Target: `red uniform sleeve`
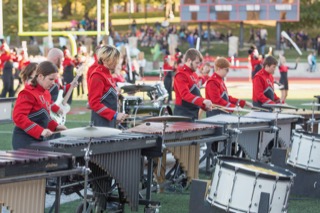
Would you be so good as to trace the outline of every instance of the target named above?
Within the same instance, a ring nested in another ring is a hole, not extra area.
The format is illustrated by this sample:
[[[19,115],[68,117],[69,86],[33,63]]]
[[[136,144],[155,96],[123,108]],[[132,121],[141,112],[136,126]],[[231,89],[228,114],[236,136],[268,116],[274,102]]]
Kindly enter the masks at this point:
[[[57,113],[60,108],[58,105],[56,105],[51,99],[51,111],[55,113]]]
[[[90,84],[88,96],[90,108],[97,113],[102,117],[108,120],[112,120],[116,112],[116,111],[113,110],[107,107],[100,102],[101,98],[104,94],[104,91],[108,91],[111,86],[110,84],[106,85],[105,85],[103,80],[101,76],[99,75],[94,73],[89,80],[89,86]]]
[[[204,107],[203,101],[205,100],[205,99],[199,96],[196,96],[191,93],[188,87],[189,83],[188,79],[187,78],[184,74],[178,73],[177,73],[175,77],[174,83],[174,87],[175,91],[176,92],[180,95],[181,99],[187,102],[192,103],[198,106],[203,107]]]
[[[28,116],[30,113],[33,105],[36,101],[34,97],[26,92],[22,91],[21,91],[17,99],[13,112],[13,120],[16,126],[20,128],[26,132],[28,134],[33,137],[37,139],[39,139],[44,128],[29,119]]]
[[[238,105],[243,108],[246,103],[246,101],[245,100],[241,100],[233,97],[231,96],[229,96],[229,99],[230,103],[231,103],[237,106]]]
[[[253,101],[260,102],[263,104],[274,104],[276,103],[264,95],[264,88],[265,80],[259,76],[255,76],[253,79]],[[276,95],[274,92],[274,94],[275,100],[279,99]]]

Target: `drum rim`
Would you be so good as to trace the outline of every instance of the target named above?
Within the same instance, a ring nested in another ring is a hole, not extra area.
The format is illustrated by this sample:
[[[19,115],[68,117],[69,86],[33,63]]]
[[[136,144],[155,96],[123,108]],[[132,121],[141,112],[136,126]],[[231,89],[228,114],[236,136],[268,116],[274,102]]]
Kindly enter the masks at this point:
[[[222,156],[218,156],[217,158],[218,160],[217,165],[220,165],[225,168],[233,169],[236,167],[228,163],[228,162],[232,163],[232,162],[236,163],[240,163],[253,164],[257,166],[259,166],[263,168],[270,169],[273,171],[281,174],[281,177],[279,174],[279,180],[288,180],[292,179],[295,175],[294,173],[287,169],[271,164],[266,164],[258,161],[240,158],[236,157]],[[269,179],[275,180],[276,175],[259,172],[259,177]],[[238,172],[240,171],[245,174],[254,174],[255,177],[255,175],[257,171],[255,171],[243,168],[238,168]]]
[[[308,132],[301,130],[294,130],[293,135],[296,135],[300,137],[302,134],[302,138],[303,136],[312,138],[313,137],[318,140],[320,141],[320,135],[318,134]]]

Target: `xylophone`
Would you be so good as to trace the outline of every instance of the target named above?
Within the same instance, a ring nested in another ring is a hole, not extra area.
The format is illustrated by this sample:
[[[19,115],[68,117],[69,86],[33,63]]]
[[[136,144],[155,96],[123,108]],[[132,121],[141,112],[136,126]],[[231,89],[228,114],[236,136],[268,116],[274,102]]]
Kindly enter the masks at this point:
[[[161,153],[161,140],[159,140],[157,136],[131,133],[121,133],[121,134],[113,136],[97,138],[92,138],[90,148],[92,152],[90,159],[90,163],[89,167],[92,172],[90,177],[94,180],[92,184],[93,191],[97,199],[99,208],[105,209],[108,196],[108,192],[110,189],[110,177],[114,178],[121,189],[121,191],[131,207],[132,211],[137,211],[139,203],[139,187],[141,167],[141,155],[148,155],[150,149],[150,153]],[[47,150],[70,153],[76,157],[76,163],[84,164],[83,158],[84,156],[83,148],[87,148],[90,140],[86,138],[65,137],[31,145],[33,149]]]
[[[267,131],[271,130],[271,124],[270,120],[262,119],[258,118],[240,117],[234,115],[226,114],[221,114],[213,116],[207,118],[198,120],[197,122],[204,123],[208,123],[223,126],[224,131],[230,135],[231,142],[237,142],[241,146],[243,150],[246,154],[248,156],[252,159],[257,159],[259,151],[259,146],[261,142],[261,136],[263,131]]]
[[[316,120],[314,123],[313,129],[313,133],[319,133],[318,128],[319,130],[319,126],[317,121],[319,121],[320,117],[320,112],[315,110],[314,112],[311,110],[300,110],[302,109],[296,110],[291,110],[287,109],[289,110],[283,110],[282,113],[286,114],[299,115],[303,117],[302,119],[301,117],[301,123],[305,132],[309,131],[310,128],[309,127],[310,123],[309,122],[312,118],[312,114],[314,114],[314,119]]]
[[[168,122],[163,136],[166,149],[171,152],[174,157],[179,163],[182,168],[186,174],[188,179],[188,183],[193,179],[197,179],[198,177],[199,164],[200,148],[200,143],[214,142],[218,140],[225,139],[225,136],[221,136],[220,128],[214,125],[209,124],[205,124],[186,122]],[[153,122],[147,122],[127,130],[129,132],[144,133],[148,133],[154,135],[162,135],[163,123]],[[160,177],[157,177],[159,182],[161,183],[165,181],[166,151],[164,150],[162,158],[162,165]]]
[[[292,130],[296,129],[295,128],[296,123],[298,123],[302,117],[298,115],[284,114],[280,113],[264,112],[254,112],[256,111],[248,113],[243,117],[246,117],[264,119],[270,120],[270,121],[274,127],[276,119],[277,117],[277,126],[280,130],[278,134],[278,142],[280,142],[281,146],[287,148],[290,146],[291,136]],[[265,132],[263,135],[262,139],[262,143],[260,147],[260,151],[264,151],[270,142],[274,137],[274,133],[272,131],[271,133]]]
[[[50,177],[67,175],[73,173],[71,171],[73,164],[72,155],[65,153],[58,153],[32,150],[22,149],[23,150],[7,151],[0,151],[0,205],[2,205],[10,212],[39,213],[44,212],[45,200],[46,178]]]

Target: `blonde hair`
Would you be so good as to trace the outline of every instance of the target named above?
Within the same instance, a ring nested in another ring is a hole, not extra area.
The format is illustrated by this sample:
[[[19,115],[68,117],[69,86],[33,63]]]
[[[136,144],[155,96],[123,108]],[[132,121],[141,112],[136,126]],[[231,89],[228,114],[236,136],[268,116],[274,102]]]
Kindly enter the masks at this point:
[[[222,57],[221,57],[217,59],[216,59],[214,63],[215,69],[220,68],[228,68],[230,67],[230,63],[226,58]]]
[[[103,63],[104,61],[109,68],[110,65],[114,65],[114,64],[119,62],[120,56],[120,51],[113,46],[109,45],[104,45],[100,47],[97,54],[98,59],[98,63],[101,64],[105,64]]]

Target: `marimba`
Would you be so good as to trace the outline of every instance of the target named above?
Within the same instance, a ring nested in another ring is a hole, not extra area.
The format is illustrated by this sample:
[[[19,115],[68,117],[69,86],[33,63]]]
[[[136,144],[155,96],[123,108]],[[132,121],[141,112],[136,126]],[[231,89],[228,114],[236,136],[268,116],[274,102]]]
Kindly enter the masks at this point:
[[[298,115],[302,116],[301,121],[301,123],[305,132],[309,131],[310,128],[308,127],[311,125],[310,121],[312,118],[312,114],[314,113],[314,120],[315,118],[313,129],[313,133],[319,133],[319,127],[318,123],[320,119],[320,111],[316,111],[316,109],[314,112],[311,110],[301,110],[303,109],[295,110],[291,110],[287,109],[289,110],[284,110],[280,113],[287,114]]]
[[[258,159],[259,147],[261,140],[262,132],[271,130],[271,124],[270,120],[263,119],[257,118],[243,117],[239,117],[235,115],[229,114],[221,114],[213,116],[203,119],[196,121],[198,122],[219,125],[223,126],[224,132],[230,135],[231,142],[237,142],[241,147],[247,156],[253,159]]]
[[[186,174],[189,182],[193,179],[197,179],[199,171],[200,143],[204,143],[227,139],[225,135],[221,135],[221,131],[219,127],[215,125],[186,122],[168,122],[163,136],[166,149],[171,152],[174,157],[179,163],[181,167]],[[153,122],[147,122],[127,130],[129,132],[144,133],[148,133],[154,135],[163,135],[163,123]],[[161,183],[165,181],[166,156],[166,152],[164,150],[162,158],[162,171],[158,180]]]
[[[278,139],[279,145],[280,143],[282,147],[288,148],[290,145],[292,130],[294,130],[296,125],[302,117],[298,115],[296,115],[277,113],[267,112],[250,112],[243,117],[246,117],[264,119],[270,120],[270,121],[274,127],[276,119],[277,117],[277,127],[279,127]],[[270,142],[274,137],[274,132],[264,132],[262,139],[262,143],[260,147],[261,153],[260,151],[261,155]]]
[[[67,175],[74,173],[75,171],[71,170],[73,165],[72,156],[71,154],[40,151],[21,149],[23,150],[9,151],[0,151],[0,204],[10,212],[36,213],[40,213],[44,212],[45,204],[46,177],[51,177]]]
[[[90,158],[90,163],[89,167],[92,172],[90,176],[92,180],[92,186],[94,194],[97,198],[97,203],[102,210],[106,208],[107,194],[110,189],[110,177],[115,179],[129,205],[133,211],[137,211],[139,203],[139,187],[141,167],[141,154],[145,155],[157,153],[161,153],[161,141],[157,136],[131,133],[120,133],[122,134],[107,137],[95,138],[83,138],[65,137],[31,145],[33,149],[48,150],[67,153],[70,153],[76,157],[76,162],[82,165],[84,164],[84,154],[83,149],[88,147],[89,141],[91,140],[90,150],[92,151]]]

